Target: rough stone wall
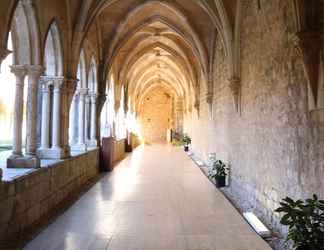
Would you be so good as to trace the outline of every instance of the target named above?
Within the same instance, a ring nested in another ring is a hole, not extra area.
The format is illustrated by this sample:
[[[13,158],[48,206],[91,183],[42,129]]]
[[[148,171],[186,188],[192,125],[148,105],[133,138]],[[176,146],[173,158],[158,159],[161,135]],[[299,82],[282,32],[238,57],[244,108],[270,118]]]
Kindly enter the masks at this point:
[[[202,158],[206,160],[209,152],[216,152],[217,157],[228,162],[231,168],[230,179],[230,185],[227,191],[246,209],[253,210],[267,222],[283,232],[278,222],[278,215],[273,212],[280,200],[286,196],[290,196],[294,198],[304,198],[316,193],[324,198],[324,158],[323,154],[324,136],[324,125],[314,119],[314,112],[309,112],[308,101],[308,85],[303,68],[302,60],[296,52],[292,41],[293,29],[293,7],[291,1],[274,0],[272,1],[263,1],[260,11],[255,3],[248,0],[244,9],[241,32],[241,114],[237,114],[234,110],[231,94],[228,85],[226,67],[224,63],[225,55],[218,40],[217,45],[214,88],[213,121],[207,117],[207,106],[202,94],[199,120],[195,121],[187,116],[184,129],[189,132],[193,139],[193,150]]]
[[[140,115],[140,123],[142,135],[146,142],[165,142],[167,135],[167,131],[170,127],[172,114],[172,100],[169,94],[162,88],[154,88],[145,98]]]
[[[98,149],[60,162],[45,168],[37,169],[31,174],[18,178],[11,182],[0,182],[0,249],[2,249],[2,243],[8,242],[7,239],[19,239],[19,235],[29,229],[31,226],[49,213],[70,196],[77,193],[84,184],[90,179],[96,176],[99,172]]]

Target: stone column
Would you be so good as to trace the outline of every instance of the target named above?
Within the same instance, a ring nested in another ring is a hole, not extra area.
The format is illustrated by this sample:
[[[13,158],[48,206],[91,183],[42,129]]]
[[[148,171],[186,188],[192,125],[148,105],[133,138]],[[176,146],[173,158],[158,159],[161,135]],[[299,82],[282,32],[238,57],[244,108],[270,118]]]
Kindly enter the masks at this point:
[[[27,130],[26,155],[34,159],[37,168],[40,163],[36,156],[37,144],[37,108],[38,86],[40,77],[44,69],[40,66],[27,66],[28,80],[28,86],[27,109],[27,124],[26,122]]]
[[[62,157],[65,158],[70,157],[71,153],[71,148],[69,142],[69,130],[70,122],[69,124],[70,118],[70,109],[73,97],[75,93],[77,83],[77,79],[68,78],[70,79],[65,79],[64,82],[63,86],[61,89],[61,121],[61,147],[63,152]],[[74,130],[74,128],[71,129]]]
[[[77,133],[75,121],[77,108],[77,94],[74,94],[72,98],[71,107],[70,113],[69,120],[70,141],[70,145],[73,145],[77,143]]]
[[[60,119],[61,99],[61,87],[63,83],[63,78],[59,79],[59,78],[54,80],[53,85],[54,86],[53,93],[53,102],[52,121],[52,149],[55,150],[60,150],[61,148],[60,141],[61,125]]]
[[[87,89],[83,88],[79,88],[81,89],[78,89],[79,101],[78,120],[78,141],[77,145],[72,146],[72,149],[78,151],[86,151],[87,149],[87,147],[85,141],[85,97],[87,93]]]
[[[90,139],[89,129],[90,121],[89,119],[90,115],[91,110],[90,112],[90,110],[91,106],[90,108],[91,102],[90,95],[86,95],[85,98],[85,119],[84,121],[85,125],[84,123],[85,129],[85,139],[86,143],[88,143]]]
[[[96,134],[97,128],[97,98],[96,94],[92,94],[91,97],[91,114],[90,131],[90,145],[93,146],[97,146],[97,132]]]
[[[50,85],[53,84],[53,80],[49,79],[50,78],[43,77],[41,81],[42,93],[42,107],[41,128],[41,146],[38,150],[38,156],[41,158],[47,158],[49,154],[50,144],[50,129],[49,131],[50,125]]]
[[[13,134],[13,150],[12,155],[9,159],[13,159],[17,158],[22,157],[22,134],[23,112],[23,106],[24,86],[24,82],[27,72],[25,66],[17,65],[13,65],[15,66],[11,66],[11,72],[15,75],[16,79],[15,101],[14,106],[14,120],[13,125],[14,129]],[[7,164],[10,167],[14,167],[14,162],[8,159]]]

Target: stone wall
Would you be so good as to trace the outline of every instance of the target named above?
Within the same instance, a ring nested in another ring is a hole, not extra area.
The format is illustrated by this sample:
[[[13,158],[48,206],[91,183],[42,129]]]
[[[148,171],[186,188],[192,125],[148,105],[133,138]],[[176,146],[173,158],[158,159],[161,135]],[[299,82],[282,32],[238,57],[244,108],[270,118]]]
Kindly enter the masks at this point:
[[[191,114],[185,118],[185,129],[193,138],[193,150],[197,155],[206,160],[209,153],[216,152],[218,158],[225,160],[230,166],[230,186],[227,190],[239,205],[247,210],[252,210],[262,217],[265,222],[284,232],[278,223],[279,219],[274,210],[278,206],[281,199],[287,196],[295,198],[306,198],[315,192],[324,198],[324,156],[323,152],[324,140],[324,124],[316,120],[314,114],[322,111],[309,111],[308,100],[308,83],[306,79],[301,58],[297,53],[293,41],[293,10],[292,1],[272,0],[274,1],[262,1],[261,10],[251,1],[247,1],[244,10],[241,28],[241,112],[237,113],[234,109],[233,102],[227,79],[229,74],[225,64],[226,57],[220,41],[218,39],[215,60],[213,119],[209,119],[205,100],[206,88],[202,86],[201,93],[200,112]]]
[[[167,138],[167,129],[169,129],[171,124],[172,108],[172,100],[170,96],[167,91],[163,88],[159,87],[152,90],[145,96],[140,114],[140,123],[142,135],[145,141],[150,142],[165,142]]]
[[[19,239],[20,235],[31,227],[35,223],[39,222],[41,218],[47,215],[61,203],[72,195],[77,194],[82,186],[93,177],[97,176],[99,172],[98,149],[96,149],[86,153],[54,164],[50,166],[37,169],[32,173],[20,177],[10,182],[0,182],[0,243],[5,242],[9,239]]]

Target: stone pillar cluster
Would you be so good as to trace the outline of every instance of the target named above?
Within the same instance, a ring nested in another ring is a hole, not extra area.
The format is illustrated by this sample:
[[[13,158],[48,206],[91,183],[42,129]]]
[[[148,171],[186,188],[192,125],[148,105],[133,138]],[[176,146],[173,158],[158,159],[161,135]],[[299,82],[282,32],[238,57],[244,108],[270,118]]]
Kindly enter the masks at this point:
[[[10,168],[36,168],[40,167],[40,159],[62,159],[70,156],[70,144],[73,150],[86,151],[88,147],[97,147],[97,94],[93,92],[89,92],[87,88],[80,88],[76,89],[77,80],[54,76],[42,76],[44,69],[42,66],[34,65],[14,65],[10,68],[16,79],[16,92],[14,108],[13,139],[13,148],[11,156],[7,160],[7,166]],[[24,86],[26,78],[28,79],[27,98],[26,145],[23,144],[24,97]],[[72,126],[71,132],[71,139],[69,143],[69,126]],[[41,110],[38,110],[38,97],[41,98],[40,104]],[[37,137],[37,130],[40,129],[40,138]],[[37,122],[40,118],[40,128]],[[70,118],[70,108],[71,107],[72,115]]]
[[[70,136],[70,142],[72,146],[72,150],[79,151],[86,151],[90,147],[97,147],[97,95],[91,92],[86,88],[78,88],[73,98],[72,104],[71,115],[70,123],[72,127],[77,127],[77,134],[75,129]]]
[[[15,108],[13,125],[14,129],[13,134],[13,148],[12,155],[7,160],[7,166],[14,168],[35,168],[40,167],[40,162],[36,153],[37,143],[37,101],[39,80],[43,70],[42,66],[34,65],[29,66],[23,65],[15,65],[10,68],[16,79],[16,92],[14,108]],[[27,120],[26,125],[27,129],[26,148],[25,156],[22,151],[23,143],[22,139],[23,123],[23,109],[24,85],[26,76],[28,79],[27,111]]]
[[[60,159],[65,158],[69,156],[69,152],[65,152],[63,142],[61,139],[62,131],[68,127],[62,127],[62,97],[64,94],[64,89],[63,87],[66,81],[63,77],[44,77],[41,79],[42,99],[42,108],[41,115],[42,113],[41,126],[41,145],[38,151],[38,155],[40,158],[53,159]]]

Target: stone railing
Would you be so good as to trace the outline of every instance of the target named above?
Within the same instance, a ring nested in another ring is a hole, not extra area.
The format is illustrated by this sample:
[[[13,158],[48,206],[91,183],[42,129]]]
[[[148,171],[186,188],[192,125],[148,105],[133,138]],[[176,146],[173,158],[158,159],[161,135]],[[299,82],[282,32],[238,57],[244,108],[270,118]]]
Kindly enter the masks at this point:
[[[56,208],[70,197],[78,193],[86,182],[95,177],[99,174],[99,149],[94,149],[86,153],[53,163],[53,164],[39,169],[8,182],[0,182],[0,250],[3,245],[10,243],[10,239],[18,239],[25,231],[29,229]]]

